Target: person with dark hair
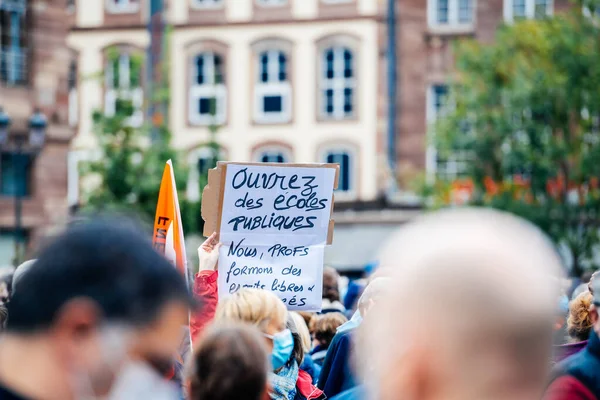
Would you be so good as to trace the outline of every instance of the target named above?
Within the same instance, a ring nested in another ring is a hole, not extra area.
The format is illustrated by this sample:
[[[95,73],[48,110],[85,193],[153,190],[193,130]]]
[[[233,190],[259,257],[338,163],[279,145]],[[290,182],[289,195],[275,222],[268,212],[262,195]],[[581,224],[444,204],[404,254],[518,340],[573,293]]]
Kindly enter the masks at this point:
[[[194,301],[186,289],[185,281],[167,260],[156,252],[149,241],[132,225],[120,220],[103,219],[71,226],[47,246],[18,282],[17,288],[8,304],[8,319],[4,336],[0,344],[0,399],[62,399],[89,398],[108,395],[124,363],[150,365],[154,361],[170,358],[180,341],[181,326],[186,323],[189,309]],[[129,374],[145,380],[143,386],[148,390],[160,388],[162,381],[159,374]]]
[[[200,337],[188,366],[187,377],[189,384],[188,400],[268,400],[268,374],[270,370],[269,354],[260,331],[251,325],[237,323],[213,324]]]
[[[322,309],[321,313],[336,312],[345,312],[345,309],[343,305],[340,301],[339,284],[339,273],[334,268],[326,266],[323,270],[323,278],[322,301]]]

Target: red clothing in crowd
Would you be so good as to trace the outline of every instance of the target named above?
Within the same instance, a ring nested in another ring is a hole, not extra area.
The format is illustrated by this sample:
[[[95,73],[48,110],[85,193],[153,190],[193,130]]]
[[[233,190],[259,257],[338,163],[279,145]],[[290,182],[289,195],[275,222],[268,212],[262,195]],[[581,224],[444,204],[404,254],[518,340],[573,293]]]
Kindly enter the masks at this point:
[[[192,341],[195,341],[204,329],[214,318],[215,313],[218,301],[218,286],[217,288],[218,275],[218,271],[200,271],[195,277],[193,292],[201,302],[202,306],[199,310],[192,314],[190,321],[190,330]]]
[[[557,379],[551,384],[546,393],[544,400],[598,400],[589,389],[588,389],[578,380],[576,378],[569,375],[565,375]]]

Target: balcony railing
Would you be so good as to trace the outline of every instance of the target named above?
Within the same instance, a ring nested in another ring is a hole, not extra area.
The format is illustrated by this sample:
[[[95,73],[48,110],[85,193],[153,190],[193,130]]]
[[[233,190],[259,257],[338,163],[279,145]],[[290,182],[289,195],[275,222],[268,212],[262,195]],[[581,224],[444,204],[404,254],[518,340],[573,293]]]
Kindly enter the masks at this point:
[[[27,85],[28,72],[27,63],[28,62],[27,51],[25,48],[14,48],[2,47],[0,50],[0,81],[9,86]]]

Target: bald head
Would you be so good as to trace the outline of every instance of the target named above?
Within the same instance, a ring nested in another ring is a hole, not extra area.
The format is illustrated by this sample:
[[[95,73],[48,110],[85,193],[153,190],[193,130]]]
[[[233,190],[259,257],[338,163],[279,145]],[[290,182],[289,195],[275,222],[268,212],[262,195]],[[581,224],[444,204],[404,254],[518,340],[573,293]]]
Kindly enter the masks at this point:
[[[392,290],[388,290],[367,317],[362,334],[365,361],[367,382],[375,382],[377,399],[390,400],[402,392],[405,399],[516,400],[534,398],[542,390],[550,348],[553,318],[558,290],[555,277],[560,276],[561,262],[551,244],[539,230],[521,219],[492,210],[462,209],[433,213],[406,226],[390,239],[381,255],[381,265],[391,273]]]

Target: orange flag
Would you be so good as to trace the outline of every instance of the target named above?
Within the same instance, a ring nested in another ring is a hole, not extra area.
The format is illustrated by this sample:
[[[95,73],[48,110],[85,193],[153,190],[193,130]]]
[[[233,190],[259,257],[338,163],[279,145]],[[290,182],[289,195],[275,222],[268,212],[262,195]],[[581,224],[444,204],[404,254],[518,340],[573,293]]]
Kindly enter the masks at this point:
[[[171,160],[166,162],[161,184],[158,199],[155,218],[153,237],[153,245],[156,250],[165,255],[184,276],[188,281],[187,268],[187,262],[182,223],[174,174]]]

